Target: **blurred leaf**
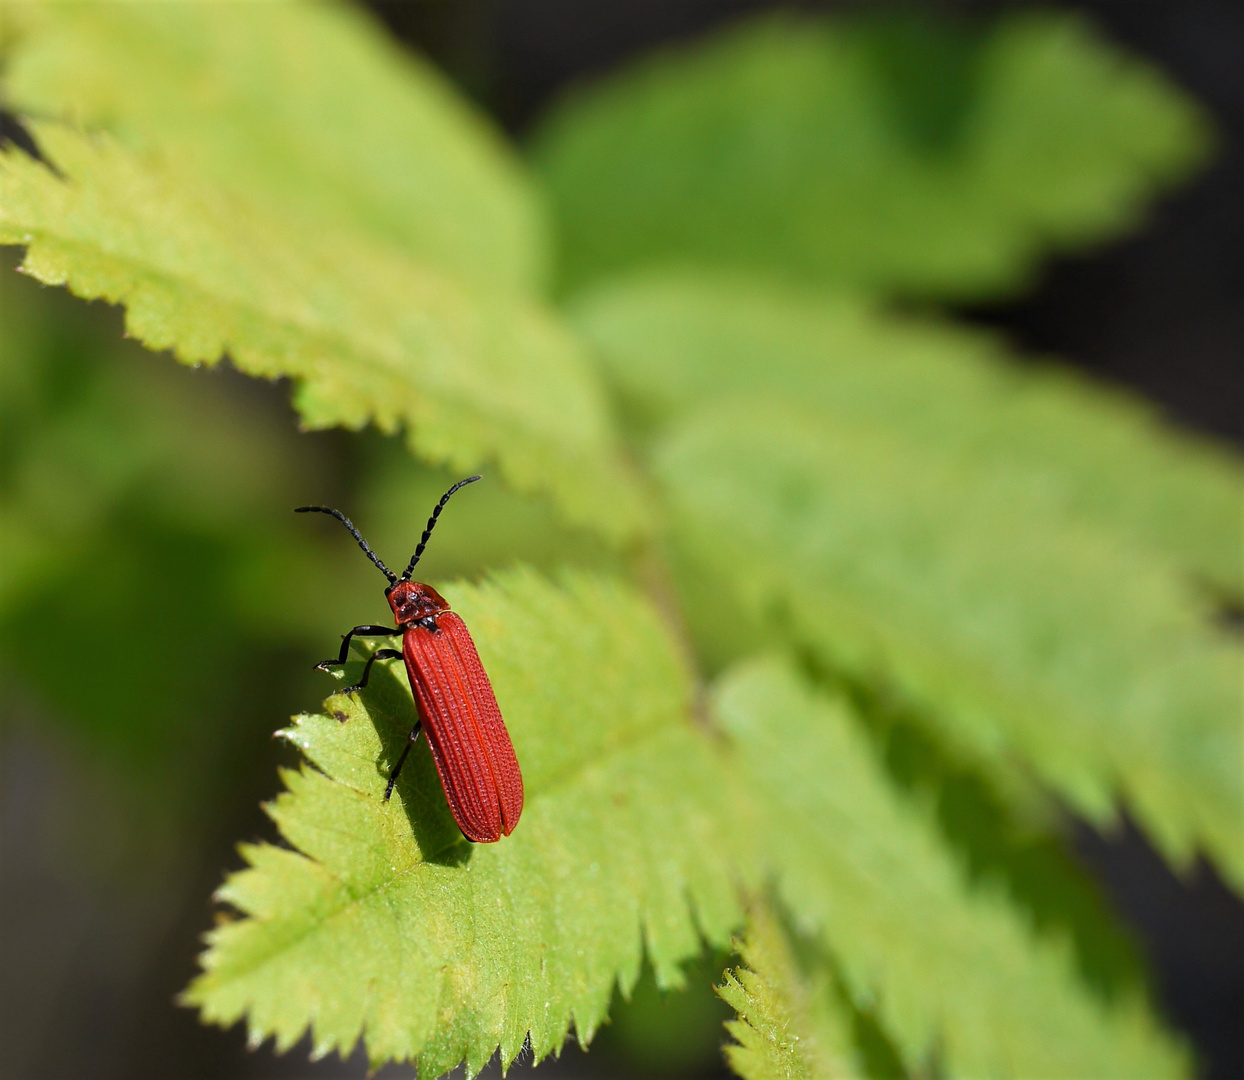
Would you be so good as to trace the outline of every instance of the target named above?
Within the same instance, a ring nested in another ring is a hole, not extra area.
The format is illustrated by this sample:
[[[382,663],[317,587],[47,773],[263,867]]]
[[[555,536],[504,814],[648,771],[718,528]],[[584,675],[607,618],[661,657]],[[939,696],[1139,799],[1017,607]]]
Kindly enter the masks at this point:
[[[247,546],[277,543],[294,562],[307,562],[311,545],[296,543],[301,531],[285,520],[288,493],[323,468],[315,448],[288,430],[286,411],[226,370],[194,374],[165,365],[131,343],[119,341],[113,313],[75,302],[11,272],[0,278],[0,381],[0,500],[7,506],[6,522],[25,522],[52,549],[68,544],[82,557],[112,516],[136,512],[153,528],[189,528],[227,541],[242,535],[252,514],[265,518],[261,534],[248,537]],[[76,561],[62,559],[59,577]],[[263,599],[269,604],[278,594],[269,587]],[[282,499],[275,521],[273,499]]]
[[[1007,904],[985,889],[968,892],[959,871],[920,816],[896,795],[844,706],[813,696],[781,661],[766,661],[745,666],[728,675],[716,691],[714,712],[736,743],[739,765],[760,806],[771,816],[766,833],[779,894],[804,933],[819,933],[838,960],[846,989],[856,1002],[875,1001],[878,1017],[897,1042],[909,1072],[929,1066],[948,1076],[1166,1077],[1186,1073],[1186,1063],[1140,1002],[1130,997],[1108,1010],[1077,981],[1063,949],[1034,939]],[[787,979],[787,1002],[769,1000],[756,1019],[768,1026],[791,1006]]]
[[[477,587],[455,586],[446,593],[471,627],[522,763],[527,799],[523,819],[513,836],[493,845],[467,845],[449,815],[428,754],[420,743],[390,804],[381,801],[386,776],[415,717],[404,678],[378,678],[359,701],[332,699],[349,723],[307,715],[285,734],[309,757],[310,765],[285,777],[288,789],[269,809],[293,851],[262,844],[243,849],[251,868],[231,876],[219,895],[246,916],[212,932],[204,972],[187,993],[206,1019],[228,1025],[248,1013],[252,1042],[273,1035],[280,1050],[290,1047],[310,1026],[315,1053],[348,1052],[361,1035],[372,1061],[416,1058],[421,1074],[436,1075],[464,1059],[473,1075],[499,1046],[507,1065],[529,1039],[536,1061],[562,1045],[571,1024],[585,1045],[605,1016],[615,981],[629,993],[645,950],[661,987],[682,985],[680,963],[700,950],[700,935],[723,946],[740,919],[729,855],[743,842],[732,835],[734,799],[719,755],[690,721],[691,688],[672,643],[651,611],[627,591],[598,579],[572,577],[561,590],[518,570]]]
[[[829,972],[820,964],[813,972],[801,971],[776,919],[766,906],[758,905],[751,911],[746,937],[737,945],[743,965],[726,973],[717,993],[736,1011],[738,1018],[725,1024],[735,1042],[725,1045],[725,1055],[732,1069],[746,1080],[840,1080],[863,1075],[857,1064],[849,1017],[831,984]]]
[[[1117,800],[1127,802],[1165,855],[1186,867],[1201,847],[1239,885],[1243,882],[1239,711],[1240,646],[1211,625],[1207,610],[1170,574],[1168,565],[1106,530],[1066,517],[1018,474],[973,468],[958,455],[905,439],[897,431],[827,416],[813,407],[755,394],[709,404],[676,427],[657,449],[655,465],[670,498],[680,548],[732,587],[734,603],[772,632],[811,647],[833,668],[894,684],[973,757],[1003,764],[1016,757],[1029,763],[1041,779],[1094,821],[1110,820]]]
[[[901,14],[821,21],[788,14],[746,22],[702,44],[662,52],[570,98],[552,114],[534,143],[534,158],[552,193],[565,251],[564,282],[573,285],[642,264],[687,263],[767,270],[808,281],[938,297],[984,297],[1013,291],[1028,281],[1046,249],[1070,250],[1118,233],[1134,223],[1143,200],[1205,157],[1206,124],[1191,102],[1152,70],[1105,43],[1074,16],[1027,12],[1008,14],[979,36],[917,15],[914,23],[885,24]]]
[[[707,398],[773,391],[815,404],[828,421],[877,426],[954,457],[976,473],[1002,474],[1070,515],[1116,529],[1130,541],[1153,548],[1175,562],[1174,571],[1191,586],[1197,577],[1244,597],[1244,518],[1244,471],[1238,457],[1206,440],[1177,432],[1161,422],[1152,406],[1049,364],[1020,366],[992,336],[929,318],[899,317],[862,298],[805,294],[769,283],[701,274],[654,273],[606,284],[571,303],[575,323],[597,346],[611,377],[646,426],[660,425]]]
[[[324,470],[322,447],[293,433],[287,409],[265,389],[226,370],[195,373],[164,363],[130,342],[120,342],[116,313],[80,303],[5,269],[0,288],[0,664],[25,710],[67,730],[145,815],[157,800],[163,828],[176,833],[184,810],[212,805],[224,761],[234,784],[239,767],[228,757],[265,712],[299,687],[287,652],[296,641],[310,644],[345,621],[341,609],[318,587],[289,605],[289,582],[338,578],[335,555],[322,555],[289,514],[295,491]],[[69,651],[47,645],[71,627],[85,633],[84,644]],[[255,573],[260,565],[280,572]]]
[[[914,7],[860,11],[854,12],[849,30],[865,59],[879,111],[883,112],[896,136],[930,157],[956,150],[967,133],[980,87],[987,31],[984,22],[962,20]]]
[[[41,146],[67,179],[15,150],[0,154],[0,242],[26,245],[25,270],[46,283],[67,285],[78,295],[126,304],[126,330],[153,349],[171,348],[183,363],[214,363],[226,350],[239,370],[256,375],[297,379],[296,404],[308,427],[376,425],[386,432],[406,425],[412,447],[426,458],[466,471],[495,456],[505,477],[519,489],[549,491],[570,517],[619,538],[641,522],[636,488],[617,458],[602,396],[575,340],[548,313],[505,294],[472,291],[359,234],[325,228],[301,233],[259,205],[208,184],[171,163],[143,161],[106,136],[89,137],[52,123],[33,127]]]
[[[972,882],[1002,887],[1007,897],[1042,934],[1066,938],[1073,949],[1080,977],[1107,1000],[1143,986],[1145,972],[1135,943],[1114,917],[1099,886],[1072,855],[1063,816],[1010,770],[951,751],[934,721],[927,720],[887,684],[877,685],[827,668],[813,650],[802,649],[805,673],[816,684],[846,697],[878,748],[890,777],[928,817],[964,862]]]
[[[859,687],[876,683],[875,666],[886,649],[935,655],[941,648],[976,652],[977,682],[1017,678],[1016,665],[995,663],[1006,649],[1027,649],[1040,670],[1064,669],[1064,683],[1074,660],[1041,656],[1051,634],[1047,597],[1074,594],[1076,578],[1050,559],[1061,548],[1092,580],[1089,593],[1128,625],[1138,604],[1150,604],[1151,642],[1129,654],[1137,636],[1067,612],[1060,639],[1077,640],[1080,658],[1098,657],[1070,708],[1101,745],[1083,764],[1109,784],[1129,750],[1106,747],[1114,737],[1100,726],[1100,715],[1144,713],[1163,732],[1149,753],[1193,736],[1179,718],[1197,713],[1198,674],[1177,675],[1180,651],[1208,638],[1198,578],[1241,591],[1241,505],[1244,477],[1234,456],[1159,425],[1148,409],[1053,368],[1009,364],[991,338],[929,320],[903,319],[849,297],[809,297],[778,286],[714,276],[660,273],[615,282],[581,297],[572,308],[643,427],[661,429],[704,401],[748,395],[714,436],[748,467],[733,476],[725,459],[707,464],[731,490],[713,491],[703,472],[677,481],[694,501],[715,504],[713,524],[704,523],[712,571],[691,544],[679,568],[692,626],[717,662],[749,651],[764,619],[797,593],[800,608],[839,603],[858,588],[881,588],[900,606],[926,608],[924,634],[900,629],[861,591],[848,602],[875,626],[853,630],[824,606],[808,633],[823,657],[836,659],[853,634],[878,635],[883,644],[846,664]],[[808,467],[782,482],[832,503],[833,529],[817,533],[811,506],[795,507],[805,522],[781,522],[779,467],[789,419],[759,402],[776,394],[801,401],[805,438],[841,449],[833,468]],[[975,837],[973,858],[991,862],[1033,899],[1037,865],[1048,879],[1054,852],[1034,835]],[[1162,767],[1186,795],[1216,772],[1221,776],[1199,799],[1225,835],[1234,819],[1231,782],[1211,755],[1189,762],[1187,750]],[[989,545],[995,581],[977,591],[975,615],[963,609],[972,594],[956,585],[938,594],[945,608],[936,608],[926,573],[929,559],[982,571],[974,545]],[[1222,662],[1202,658],[1219,701],[1194,721],[1231,753],[1230,655],[1223,642],[1208,642]],[[1098,550],[1118,543],[1138,549],[1146,569],[1104,560],[1098,573],[1075,548],[1085,526]],[[901,573],[856,528],[877,529],[893,547],[896,533],[882,521],[910,519]],[[1010,595],[1009,630],[998,622],[993,641],[972,642],[969,623]],[[975,779],[947,775],[943,823],[956,815],[950,803],[982,795]],[[1049,571],[1046,585],[1022,586],[1037,567],[1024,565],[1039,529],[1054,532],[1040,557]],[[871,584],[824,568],[820,556],[829,546],[859,569],[871,565]],[[921,720],[935,719],[952,701],[925,681],[917,687]],[[1135,690],[1125,674],[1130,665],[1152,685],[1167,673],[1165,700]],[[1148,766],[1134,760],[1123,772],[1127,791],[1145,788]],[[806,536],[795,555],[764,531],[770,528]],[[736,610],[740,587],[752,598],[750,628]],[[773,592],[739,568],[759,560]],[[808,580],[824,580],[830,601],[811,598]],[[927,763],[937,746],[926,739],[914,753]],[[1002,521],[1017,544],[1008,548],[991,519]],[[1114,961],[1091,963],[1101,977],[1123,957],[1117,948]],[[1078,923],[1090,912],[1084,897],[1073,902]],[[1185,816],[1184,834],[1200,832],[1195,813]],[[982,747],[992,755],[996,733],[982,730]],[[830,494],[842,473],[853,494]],[[948,636],[959,618],[965,636],[955,645]],[[1112,654],[1113,683],[1098,680]],[[1142,592],[1154,588],[1166,599],[1155,606]],[[1025,698],[1029,688],[1017,681],[1007,692]],[[1154,740],[1137,730],[1124,745]],[[891,455],[893,476],[873,457]],[[890,635],[911,634],[905,645],[884,640]],[[1024,714],[996,706],[1015,723]]]
[[[283,2],[230,8],[211,3],[131,5],[31,4],[13,13],[20,32],[5,69],[5,92],[20,109],[110,131],[118,141],[87,138],[46,122],[35,134],[68,183],[11,150],[0,160],[0,241],[30,246],[25,267],[41,279],[128,306],[128,331],[154,349],[171,348],[182,361],[212,363],[225,352],[248,374],[293,377],[299,410],[308,426],[407,428],[412,450],[461,472],[495,458],[515,488],[551,494],[564,513],[616,540],[643,527],[637,490],[616,454],[602,396],[573,339],[528,295],[542,276],[545,236],[533,193],[498,136],[430,70],[398,49],[364,15],[345,5]]]
[[[130,148],[176,161],[185,170],[268,203],[267,209],[311,229],[352,230],[478,286],[527,288],[537,284],[548,255],[536,198],[512,151],[486,119],[468,106],[433,68],[403,50],[358,7],[335,2],[280,2],[227,6],[209,2],[122,4],[64,2],[5,5],[19,32],[19,43],[4,72],[5,94],[19,111],[110,131]]]
[[[602,541],[598,534],[566,524],[547,500],[525,496],[487,478],[463,498],[455,498],[453,512],[440,519],[435,540],[421,560],[419,572],[429,579],[477,578],[485,572],[523,564],[548,573],[572,566],[617,575],[626,569],[622,554]],[[405,562],[437,501],[459,476],[412,460],[395,441],[376,438],[363,444],[367,467],[358,491],[361,508],[353,520],[367,522],[365,534],[377,551],[392,552],[393,561]],[[388,609],[377,589],[376,597],[385,613]],[[342,531],[338,540],[348,545],[350,540]]]

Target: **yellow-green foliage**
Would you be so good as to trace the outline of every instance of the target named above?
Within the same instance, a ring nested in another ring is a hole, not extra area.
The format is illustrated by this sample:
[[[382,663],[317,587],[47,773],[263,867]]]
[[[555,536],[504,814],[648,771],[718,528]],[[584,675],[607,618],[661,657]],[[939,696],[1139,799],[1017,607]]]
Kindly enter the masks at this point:
[[[943,37],[900,22],[833,22],[786,14],[740,25],[688,50],[670,51],[622,71],[554,112],[535,140],[535,161],[551,190],[565,248],[564,280],[574,284],[636,266],[689,263],[756,269],[823,284],[956,297],[996,294],[1026,283],[1040,251],[1114,233],[1131,222],[1143,195],[1203,157],[1204,135],[1194,107],[1136,60],[1122,56],[1073,16],[1021,12],[998,20],[989,31]],[[905,47],[904,33],[917,33],[915,52]]]
[[[736,622],[736,650],[745,651],[757,623],[818,650],[827,663],[863,677],[882,670],[954,738],[984,757],[1018,753],[1086,814],[1105,820],[1122,794],[1173,860],[1188,864],[1199,845],[1244,882],[1238,642],[1215,623],[1207,583],[1240,594],[1244,471],[1225,451],[1177,437],[1144,411],[1054,368],[1017,369],[990,339],[935,323],[895,318],[852,298],[815,296],[734,279],[667,274],[603,287],[575,304],[578,324],[596,341],[613,377],[654,429],[654,468],[666,487],[679,545],[751,619]]]
[[[1240,595],[1244,471],[1225,450],[1178,437],[1145,410],[1052,366],[1019,369],[986,337],[937,323],[893,317],[856,298],[799,294],[772,284],[669,273],[604,286],[574,304],[577,322],[597,343],[614,379],[659,434],[653,453],[675,515],[679,540],[753,618],[820,651],[826,661],[863,676],[880,667],[934,719],[983,756],[1018,752],[1085,813],[1105,818],[1121,793],[1173,859],[1187,863],[1200,845],[1244,881],[1238,642],[1215,624],[1207,584]],[[751,629],[739,624],[740,650]]]
[[[5,251],[0,276],[0,663],[27,698],[50,712],[101,772],[117,771],[125,798],[142,804],[143,827],[135,845],[188,826],[190,815],[219,814],[217,779],[241,740],[265,730],[291,690],[272,651],[318,647],[350,617],[356,601],[324,589],[307,590],[290,606],[288,581],[346,580],[357,569],[345,551],[321,544],[288,510],[292,490],[312,490],[323,482],[324,453],[294,431],[278,399],[239,395],[240,378],[227,372],[197,373],[173,365],[120,336],[120,318],[100,305],[88,305],[13,273],[17,252]],[[71,627],[91,645],[75,650],[69,678],[65,650],[43,645],[44,628]],[[0,707],[0,739],[29,706]],[[109,841],[79,830],[89,849],[106,849]],[[268,698],[247,673],[262,670]],[[186,783],[181,765],[194,761],[193,782]],[[189,617],[172,619],[170,601]]]
[[[510,146],[429,66],[400,48],[360,10],[340,3],[255,3],[223,12],[214,2],[124,4],[60,2],[5,5],[20,44],[5,69],[7,99],[35,116],[58,117],[89,129],[107,128],[133,149],[178,162],[184,169],[241,192],[308,229],[345,230],[481,286],[527,290],[538,284],[550,253],[535,191]]]
[[[384,780],[416,716],[400,667],[281,733],[306,759],[268,809],[287,846],[251,844],[218,896],[233,911],[211,934],[203,972],[185,995],[204,1017],[289,1048],[306,1032],[317,1055],[363,1045],[371,1061],[415,1060],[422,1074],[557,1051],[571,1030],[585,1044],[648,959],[662,988],[681,985],[683,961],[745,929],[747,901],[771,889],[782,920],[754,908],[739,967],[720,991],[739,1013],[729,1060],[748,1078],[846,1076],[874,1071],[865,1028],[901,1070],[963,1078],[1186,1076],[1188,1062],[1125,975],[1088,984],[1083,938],[1107,918],[1069,865],[1042,883],[1061,896],[1029,902],[1004,858],[970,883],[978,854],[924,797],[977,777],[1008,819],[1057,851],[1051,793],[1100,822],[1124,804],[1176,864],[1202,854],[1243,885],[1239,644],[1214,623],[1212,601],[1241,596],[1241,468],[1232,454],[1164,427],[1148,410],[1051,365],[1021,367],[994,338],[890,310],[892,295],[978,296],[1015,289],[1046,249],[1080,246],[1134,221],[1142,195],[1190,167],[1207,142],[1196,109],[1155,75],[1063,16],[1011,15],[978,33],[925,21],[768,19],[641,65],[563,107],[536,141],[541,188],[489,124],[352,7],[282,0],[263,4],[8,4],[4,10],[3,102],[22,114],[44,160],[0,147],[0,242],[20,246],[32,277],[123,305],[130,334],[193,365],[227,358],[245,374],[290,379],[303,424],[400,431],[422,461],[465,471],[492,461],[509,493],[462,514],[463,551],[511,559],[518,543],[502,510],[514,492],[547,494],[605,577],[512,570],[446,591],[473,631],[522,762],[528,802],[517,831],[496,845],[467,845],[455,828],[422,744],[386,805]],[[181,421],[153,418],[162,398],[113,385],[43,425],[24,315],[0,327],[0,415],[11,438],[0,448],[0,612],[11,619],[23,579],[50,574],[42,477],[80,469],[93,521],[198,493],[197,472],[238,472],[235,459],[182,460]],[[256,588],[194,580],[199,591],[269,600],[295,564],[275,541],[247,564]],[[888,708],[923,739],[925,778],[904,788],[884,750]],[[540,508],[527,517],[526,550],[546,566],[575,556]],[[399,517],[443,478],[411,480],[404,464],[380,486]],[[161,707],[145,684],[123,698],[147,738]],[[562,282],[584,285],[561,313],[540,292],[558,255]],[[239,498],[219,480],[197,515],[218,523]],[[266,453],[222,427],[229,454]],[[323,624],[310,599],[280,616]],[[561,235],[551,236],[538,208],[548,194]]]
[[[431,76],[407,60],[385,75],[393,54],[358,17],[341,15],[318,27],[320,5],[256,5],[238,9],[224,22],[213,5],[55,5],[47,38],[32,26],[30,70],[20,61],[11,95],[40,112],[100,122],[117,133],[109,137],[46,121],[32,130],[55,171],[12,149],[0,156],[0,242],[26,245],[26,272],[81,295],[125,304],[127,331],[153,349],[170,349],[185,363],[215,363],[224,353],[247,374],[295,379],[295,402],[307,426],[406,428],[418,454],[466,471],[494,459],[512,485],[553,495],[569,516],[617,538],[641,527],[638,494],[618,456],[603,396],[580,346],[521,284],[533,256],[520,242],[533,228],[521,215],[522,192],[493,158],[502,156]],[[309,66],[320,80],[334,72],[336,46],[373,75],[353,86],[374,164],[340,131],[335,141],[314,126],[317,105],[301,95]],[[144,55],[170,34],[210,72],[263,71],[260,87],[191,79],[179,66],[134,62],[107,46],[122,40]],[[231,113],[265,114],[285,102],[302,119],[278,139],[230,123]],[[169,135],[185,115],[210,116],[217,138],[198,138],[195,127]],[[82,71],[84,99],[52,97],[80,86],[61,70]],[[309,20],[293,43],[283,35],[287,22]],[[239,166],[237,139],[251,149],[249,165]],[[427,165],[405,171],[402,157],[414,154]],[[287,54],[303,38],[320,52]],[[406,147],[396,161],[384,154],[392,144]],[[390,230],[385,222],[400,215],[405,227]],[[222,111],[204,107],[218,92]],[[335,213],[317,212],[322,201],[332,202]],[[96,63],[77,64],[85,51]],[[185,139],[196,152],[178,152]]]
[[[1168,560],[1187,592],[1207,584],[1244,597],[1241,507],[1244,496],[1244,468],[1224,447],[1177,432],[1150,406],[1119,391],[1110,391],[1053,362],[1015,361],[997,337],[930,317],[901,316],[865,296],[792,289],[758,278],[687,272],[646,273],[604,283],[575,297],[569,308],[576,324],[595,345],[612,380],[647,427],[665,425],[689,407],[713,398],[775,394],[813,404],[826,423],[890,430],[919,452],[949,454],[974,476],[993,472],[1040,496],[1052,509],[1110,530]]]
[[[560,1047],[571,1026],[585,1045],[604,1018],[614,986],[630,991],[645,951],[661,986],[681,985],[680,962],[700,950],[700,934],[723,946],[741,918],[735,888],[746,832],[735,825],[734,793],[718,750],[691,718],[691,685],[671,641],[652,611],[627,589],[606,582],[571,577],[561,589],[523,571],[474,587],[449,587],[445,593],[471,627],[522,763],[527,803],[514,836],[494,845],[469,845],[450,818],[425,743],[416,749],[390,804],[382,801],[387,774],[416,716],[405,677],[379,678],[357,701],[329,699],[347,720],[304,715],[285,734],[315,766],[285,776],[287,790],[268,811],[296,852],[263,844],[243,849],[250,868],[230,878],[219,896],[248,916],[213,932],[203,974],[186,995],[212,1020],[228,1024],[246,1016],[255,1041],[273,1035],[280,1049],[293,1045],[309,1024],[316,1052],[348,1051],[361,1035],[373,1061],[416,1058],[422,1074],[436,1076],[464,1059],[474,1073],[499,1047],[507,1065],[529,1039],[537,1060]]]

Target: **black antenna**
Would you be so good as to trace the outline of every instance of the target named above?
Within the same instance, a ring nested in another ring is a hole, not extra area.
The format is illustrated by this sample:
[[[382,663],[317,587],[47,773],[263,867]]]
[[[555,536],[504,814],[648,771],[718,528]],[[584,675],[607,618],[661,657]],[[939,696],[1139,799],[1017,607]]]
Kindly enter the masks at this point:
[[[461,480],[456,483],[444,494],[431,514],[426,527],[410,561],[401,577],[401,582],[409,581],[416,565],[423,553],[441,512],[451,497],[461,488],[482,478],[479,474]]]
[[[371,549],[350,520],[338,510],[322,506],[305,506],[294,509],[297,513],[312,512],[320,512],[333,516],[343,524],[351,533],[360,547],[370,560],[378,567],[388,580],[391,586],[396,583],[397,578]]]

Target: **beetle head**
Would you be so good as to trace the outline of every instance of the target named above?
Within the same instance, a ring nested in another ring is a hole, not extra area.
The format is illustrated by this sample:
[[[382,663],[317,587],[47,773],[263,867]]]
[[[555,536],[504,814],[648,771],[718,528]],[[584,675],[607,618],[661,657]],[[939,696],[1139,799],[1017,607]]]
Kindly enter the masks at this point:
[[[397,624],[402,625],[449,610],[449,606],[436,590],[425,584],[409,581],[399,581],[386,591],[386,595],[394,614]]]

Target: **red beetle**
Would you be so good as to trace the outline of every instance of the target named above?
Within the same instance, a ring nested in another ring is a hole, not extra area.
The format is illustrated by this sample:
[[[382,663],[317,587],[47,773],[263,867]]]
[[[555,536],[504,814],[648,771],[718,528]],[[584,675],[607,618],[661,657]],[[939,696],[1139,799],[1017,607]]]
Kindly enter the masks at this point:
[[[377,660],[404,659],[419,717],[389,778],[384,797],[388,801],[407,756],[423,728],[453,817],[468,841],[490,843],[512,832],[520,818],[524,796],[520,769],[490,683],[465,624],[433,587],[409,580],[443,508],[456,491],[481,477],[474,475],[453,485],[437,503],[405,572],[399,578],[376,556],[348,518],[335,509],[319,506],[299,507],[296,512],[321,512],[333,516],[345,525],[366,555],[384,573],[390,584],[384,592],[394,614],[397,629],[372,625],[356,626],[344,637],[338,658],[315,665],[322,670],[345,664],[352,637],[402,636],[402,650],[379,649],[368,659],[359,682],[341,691],[350,694],[366,687],[372,666]]]

